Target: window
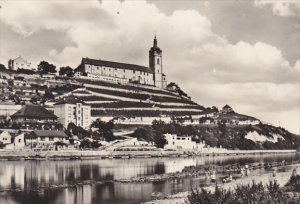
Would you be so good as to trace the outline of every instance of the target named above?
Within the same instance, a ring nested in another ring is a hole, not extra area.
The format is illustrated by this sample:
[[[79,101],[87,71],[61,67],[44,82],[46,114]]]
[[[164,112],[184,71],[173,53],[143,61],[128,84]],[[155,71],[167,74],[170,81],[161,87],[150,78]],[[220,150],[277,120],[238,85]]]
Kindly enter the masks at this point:
[[[45,138],[43,137],[42,136],[41,141],[45,141]]]
[[[157,64],[159,64],[159,59],[157,59]]]
[[[55,138],[51,137],[50,136],[49,141],[54,141],[54,139]]]

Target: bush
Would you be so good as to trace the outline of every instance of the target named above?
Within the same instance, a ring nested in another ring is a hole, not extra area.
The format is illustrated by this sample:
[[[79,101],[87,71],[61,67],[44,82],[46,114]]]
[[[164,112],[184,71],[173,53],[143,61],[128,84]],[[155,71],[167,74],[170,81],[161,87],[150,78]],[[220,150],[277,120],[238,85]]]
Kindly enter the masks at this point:
[[[275,180],[274,182],[271,181],[265,186],[260,183],[256,184],[253,180],[252,184],[237,186],[233,191],[220,189],[216,186],[214,193],[211,192],[204,189],[198,190],[200,189],[193,190],[188,197],[187,203],[190,204],[251,204],[258,203],[256,204],[273,203],[287,203],[288,199],[284,191],[280,189],[278,184]]]

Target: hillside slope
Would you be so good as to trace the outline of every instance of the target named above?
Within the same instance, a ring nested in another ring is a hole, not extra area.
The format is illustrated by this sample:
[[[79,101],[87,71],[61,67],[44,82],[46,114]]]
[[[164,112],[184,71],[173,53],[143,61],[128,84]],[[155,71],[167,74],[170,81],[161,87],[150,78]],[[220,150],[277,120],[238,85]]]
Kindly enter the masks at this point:
[[[85,88],[72,91],[72,95],[73,95],[84,101],[92,106],[92,116],[95,117],[105,116],[126,117],[142,117],[178,116],[201,115],[205,109],[204,107],[199,105],[188,98],[180,96],[173,92],[150,86],[144,86],[136,84],[124,85],[100,81],[94,81],[86,79],[76,79],[76,81],[82,84]]]

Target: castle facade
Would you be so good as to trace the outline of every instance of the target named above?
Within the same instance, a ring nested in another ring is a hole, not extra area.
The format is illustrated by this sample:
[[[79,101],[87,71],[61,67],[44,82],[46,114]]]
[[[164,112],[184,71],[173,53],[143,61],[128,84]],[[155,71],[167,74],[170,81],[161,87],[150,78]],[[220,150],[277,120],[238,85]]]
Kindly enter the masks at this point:
[[[81,64],[75,70],[75,77],[86,77],[90,78],[94,80],[100,80],[123,84],[130,83],[137,83],[147,85],[155,86],[159,88],[165,89],[167,84],[166,77],[163,72],[162,55],[162,50],[158,47],[156,38],[155,36],[153,44],[149,51],[149,67],[131,64],[94,59],[86,58],[82,58]]]

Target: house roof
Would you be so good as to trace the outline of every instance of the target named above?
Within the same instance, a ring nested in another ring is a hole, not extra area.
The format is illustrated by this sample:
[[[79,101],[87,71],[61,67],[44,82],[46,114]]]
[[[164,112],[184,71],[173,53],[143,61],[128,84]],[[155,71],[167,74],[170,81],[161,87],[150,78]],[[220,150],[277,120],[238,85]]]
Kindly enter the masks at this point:
[[[75,71],[84,71],[84,66],[82,65],[86,64],[98,66],[102,66],[116,68],[126,69],[130,70],[147,72],[152,73],[152,72],[148,67],[132,64],[123,63],[110,61],[101,60],[86,58],[82,58],[81,64],[79,66]]]
[[[33,130],[35,131],[31,132],[31,135],[38,137],[57,137],[64,138],[68,137],[64,131],[60,131],[46,130]]]
[[[53,119],[57,119],[57,116],[52,113],[45,108],[39,105],[28,104],[28,105],[23,106],[22,108],[11,116],[13,118],[21,117],[36,118],[44,118]]]
[[[222,109],[233,109],[228,105],[226,104]]]
[[[4,131],[0,133],[0,137],[7,136],[12,136],[12,134],[7,131]]]
[[[80,103],[84,105],[89,105],[87,104],[81,100],[80,100],[76,98],[64,98],[64,99],[54,104],[54,105],[67,104],[75,104]]]

